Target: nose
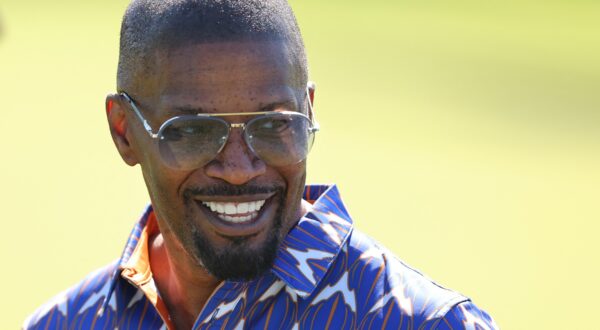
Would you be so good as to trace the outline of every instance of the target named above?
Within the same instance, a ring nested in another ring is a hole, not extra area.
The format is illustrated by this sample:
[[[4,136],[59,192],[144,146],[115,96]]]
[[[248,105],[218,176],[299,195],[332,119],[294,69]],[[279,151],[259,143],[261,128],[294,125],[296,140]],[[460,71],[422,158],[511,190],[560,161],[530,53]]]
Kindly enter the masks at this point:
[[[241,130],[233,129],[226,144],[219,154],[210,162],[205,167],[205,174],[211,177],[223,180],[231,184],[238,185],[244,184],[266,172],[266,164],[250,150],[242,136]]]

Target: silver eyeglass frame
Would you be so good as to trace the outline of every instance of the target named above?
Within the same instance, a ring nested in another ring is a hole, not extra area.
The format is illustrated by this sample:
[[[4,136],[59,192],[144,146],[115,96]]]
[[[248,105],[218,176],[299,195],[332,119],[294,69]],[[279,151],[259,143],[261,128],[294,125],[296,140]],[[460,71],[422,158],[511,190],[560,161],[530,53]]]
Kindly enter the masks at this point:
[[[170,123],[183,117],[217,117],[240,116],[251,116],[275,114],[290,114],[303,116],[311,123],[311,127],[309,129],[309,133],[314,133],[320,130],[320,126],[316,120],[314,115],[312,103],[310,99],[309,90],[307,86],[306,91],[307,101],[310,112],[312,115],[312,119],[303,113],[292,111],[270,111],[248,112],[222,113],[207,114],[205,113],[199,113],[192,115],[183,115],[170,118],[161,124],[156,134],[133,100],[126,92],[120,92],[119,95],[123,97],[130,106],[138,118],[142,123],[145,130],[150,136],[153,139],[158,139],[164,129]],[[225,121],[229,128],[228,137],[232,128],[239,128],[244,129],[247,123],[253,120],[254,118],[246,122],[232,123]]]

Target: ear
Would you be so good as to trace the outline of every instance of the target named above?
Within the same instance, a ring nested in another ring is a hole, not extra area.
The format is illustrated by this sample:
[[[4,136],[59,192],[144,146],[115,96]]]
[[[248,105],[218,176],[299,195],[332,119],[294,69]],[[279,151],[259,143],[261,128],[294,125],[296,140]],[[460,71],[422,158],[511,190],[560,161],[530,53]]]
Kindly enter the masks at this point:
[[[106,98],[105,106],[106,108],[106,113],[111,135],[117,149],[125,163],[131,166],[138,164],[138,159],[133,150],[129,140],[127,117],[125,115],[127,105],[118,94],[109,94]]]
[[[314,100],[316,85],[313,81],[309,81],[307,84],[307,91],[310,102],[309,108],[308,111],[309,118],[314,119]]]

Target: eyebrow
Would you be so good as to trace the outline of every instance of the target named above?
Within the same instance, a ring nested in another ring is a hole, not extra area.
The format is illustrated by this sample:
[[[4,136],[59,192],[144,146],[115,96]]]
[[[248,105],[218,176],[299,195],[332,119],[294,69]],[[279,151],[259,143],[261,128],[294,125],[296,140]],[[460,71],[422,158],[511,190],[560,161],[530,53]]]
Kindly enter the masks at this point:
[[[168,109],[167,108],[166,112],[170,117],[174,116],[187,115],[195,115],[201,113],[207,113],[205,114],[215,113],[215,111],[206,111],[205,108],[199,107],[181,106],[172,108]],[[282,108],[286,110],[296,111],[296,102],[289,100],[285,101],[275,102],[262,106],[257,110],[251,112],[265,112],[274,111],[277,109]]]

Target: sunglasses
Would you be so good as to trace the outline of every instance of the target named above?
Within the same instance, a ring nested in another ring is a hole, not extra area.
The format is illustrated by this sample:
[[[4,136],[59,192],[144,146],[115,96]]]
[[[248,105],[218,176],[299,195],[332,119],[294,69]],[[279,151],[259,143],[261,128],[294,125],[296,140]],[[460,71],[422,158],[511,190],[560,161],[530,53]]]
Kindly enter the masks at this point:
[[[165,121],[156,134],[131,97],[126,92],[119,93],[128,103],[142,123],[145,129],[152,139],[158,140],[158,146],[161,157],[167,166],[175,169],[188,170],[202,167],[212,160],[219,154],[226,144],[233,128],[240,128],[247,146],[255,155],[268,164],[274,166],[284,166],[296,164],[306,159],[314,141],[314,135],[319,129],[318,123],[302,113],[291,111],[273,111],[226,113],[184,115],[173,117]],[[231,123],[221,118],[229,116],[255,116],[246,122],[236,123]],[[306,93],[308,106],[312,113],[312,107],[307,89]]]

